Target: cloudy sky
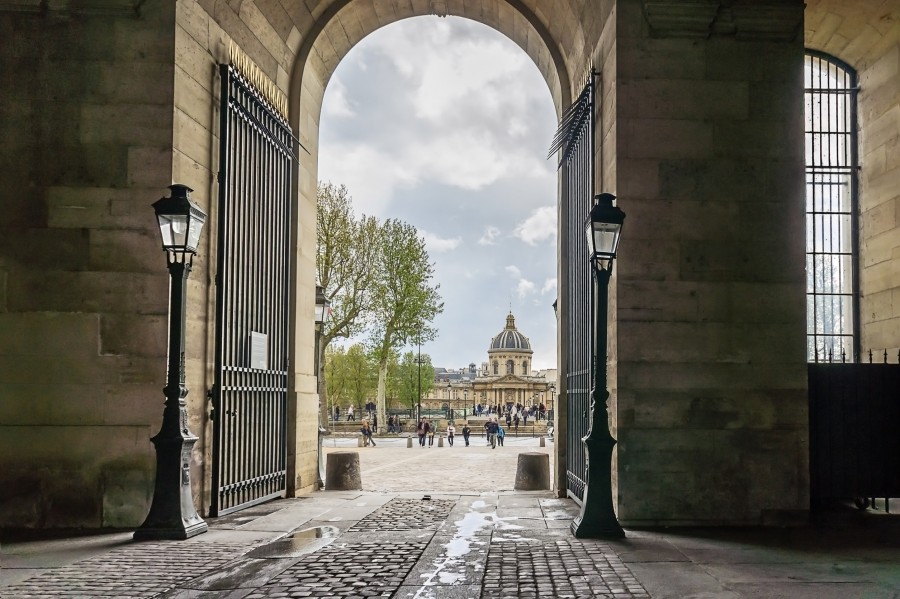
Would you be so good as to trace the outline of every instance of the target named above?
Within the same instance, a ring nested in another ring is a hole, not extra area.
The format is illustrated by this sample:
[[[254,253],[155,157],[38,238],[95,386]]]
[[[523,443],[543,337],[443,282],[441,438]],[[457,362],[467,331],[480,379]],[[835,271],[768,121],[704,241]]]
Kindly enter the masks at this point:
[[[531,339],[535,369],[556,367],[555,319],[551,305],[556,297],[556,175],[554,161],[545,159],[557,122],[547,85],[529,57],[515,44],[489,27],[461,18],[418,17],[389,25],[364,38],[340,63],[326,90],[321,121],[319,179],[347,186],[358,213],[403,220],[415,226],[426,241],[445,308],[435,323],[439,338],[423,347],[437,366],[456,368],[486,361],[489,341],[502,330],[511,307],[519,330]]]

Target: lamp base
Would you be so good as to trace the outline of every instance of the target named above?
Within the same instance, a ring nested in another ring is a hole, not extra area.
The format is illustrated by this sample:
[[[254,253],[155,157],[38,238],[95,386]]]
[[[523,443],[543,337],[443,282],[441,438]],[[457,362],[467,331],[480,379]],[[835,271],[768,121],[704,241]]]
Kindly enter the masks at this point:
[[[133,539],[137,541],[144,540],[184,540],[208,531],[208,524],[197,516],[199,521],[191,523],[182,522],[181,525],[177,525],[169,527],[161,526],[147,525],[146,523],[134,532]]]
[[[625,532],[614,518],[612,522],[606,521],[586,521],[581,514],[571,522],[570,529],[575,538],[617,539],[625,538]]]

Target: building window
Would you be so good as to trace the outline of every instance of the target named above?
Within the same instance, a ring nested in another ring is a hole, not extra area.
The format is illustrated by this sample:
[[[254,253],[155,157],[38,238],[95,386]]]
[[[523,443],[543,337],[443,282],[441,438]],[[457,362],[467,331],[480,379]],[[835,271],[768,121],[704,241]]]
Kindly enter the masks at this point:
[[[858,236],[858,204],[857,75],[851,68],[832,57],[808,51],[805,64],[806,229],[807,317],[807,352],[809,362],[831,357],[853,362],[859,353]]]
[[[506,362],[506,373],[509,374],[514,374],[514,363],[511,359]]]
[[[527,361],[523,361],[522,368],[522,373],[523,375],[527,375],[528,373],[528,363]]]
[[[499,373],[499,365],[497,361],[494,361],[493,364],[493,373],[494,375],[498,375]]]

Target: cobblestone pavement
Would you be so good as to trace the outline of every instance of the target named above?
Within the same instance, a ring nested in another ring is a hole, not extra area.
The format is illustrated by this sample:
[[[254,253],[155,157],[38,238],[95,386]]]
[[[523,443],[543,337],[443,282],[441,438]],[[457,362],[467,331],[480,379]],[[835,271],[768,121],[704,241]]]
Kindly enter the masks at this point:
[[[369,531],[374,532],[394,530],[424,529],[428,528],[435,529],[439,527],[448,516],[456,502],[451,500],[423,500],[396,498],[386,504],[361,520],[350,528],[350,532]]]
[[[199,538],[179,542],[137,542],[114,549],[103,555],[81,561],[74,564],[50,570],[19,584],[0,589],[0,596],[5,598],[34,599],[49,597],[114,597],[123,599],[155,597],[197,576],[198,572],[214,569],[245,552],[248,548],[240,543],[208,543]]]

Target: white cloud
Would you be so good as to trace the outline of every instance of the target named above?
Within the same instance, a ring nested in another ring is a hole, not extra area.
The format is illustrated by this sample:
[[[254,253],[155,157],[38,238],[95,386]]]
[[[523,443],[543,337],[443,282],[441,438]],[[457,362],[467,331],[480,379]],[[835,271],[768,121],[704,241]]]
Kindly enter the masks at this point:
[[[535,284],[527,279],[521,278],[518,282],[516,286],[516,292],[519,298],[523,298],[527,295],[534,293],[535,289]]]
[[[513,276],[517,278],[521,276],[521,272],[519,268],[514,265],[509,265],[505,267],[506,272]]]
[[[487,226],[482,236],[478,241],[478,245],[496,245],[497,241],[496,241],[499,236],[501,232],[500,229],[494,226]]]
[[[338,76],[333,77],[328,86],[328,101],[323,104],[323,112],[326,117],[344,118],[356,116],[356,112],[352,108],[347,96],[347,89]]]
[[[557,280],[555,277],[546,279],[541,289],[541,295],[544,295],[548,293],[552,293],[555,294],[557,289]]]
[[[551,206],[545,206],[537,209],[523,222],[516,227],[514,235],[526,243],[533,246],[542,241],[548,240],[555,240],[557,232],[557,216],[556,209]]]
[[[453,250],[461,243],[461,237],[451,238],[442,238],[432,233],[420,229],[419,232],[422,236],[430,253],[441,253]]]

